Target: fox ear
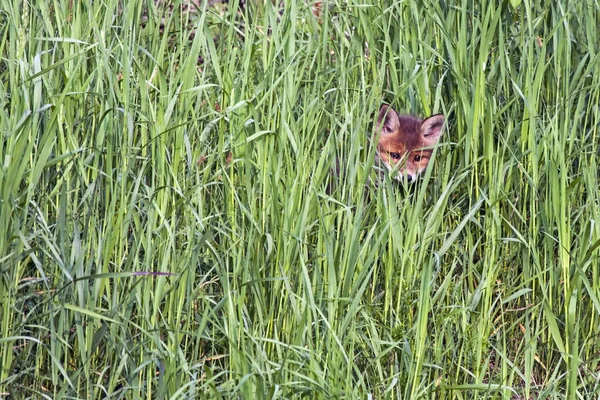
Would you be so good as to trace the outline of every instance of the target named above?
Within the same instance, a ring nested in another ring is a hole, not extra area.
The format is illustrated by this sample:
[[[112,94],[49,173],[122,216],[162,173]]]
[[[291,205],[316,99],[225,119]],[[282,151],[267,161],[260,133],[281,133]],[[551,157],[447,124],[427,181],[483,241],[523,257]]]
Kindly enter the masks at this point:
[[[390,106],[386,105],[382,105],[379,112],[377,124],[377,130],[380,131],[382,136],[392,134],[398,130],[400,124],[398,114]]]
[[[437,114],[426,119],[422,122],[421,127],[421,134],[427,145],[435,145],[438,141],[441,135],[444,122],[444,115],[440,114]]]

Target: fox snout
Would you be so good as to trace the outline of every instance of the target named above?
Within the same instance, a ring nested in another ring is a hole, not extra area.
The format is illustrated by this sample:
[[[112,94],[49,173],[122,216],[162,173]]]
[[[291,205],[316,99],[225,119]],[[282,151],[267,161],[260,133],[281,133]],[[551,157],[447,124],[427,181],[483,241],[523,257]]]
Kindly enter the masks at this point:
[[[428,166],[434,147],[439,141],[444,123],[444,116],[440,114],[434,115],[423,120],[415,117],[399,115],[396,111],[387,105],[383,105],[380,109],[377,122],[377,131],[379,135],[376,153],[376,162],[391,172],[397,171],[395,178],[400,181],[413,182]]]

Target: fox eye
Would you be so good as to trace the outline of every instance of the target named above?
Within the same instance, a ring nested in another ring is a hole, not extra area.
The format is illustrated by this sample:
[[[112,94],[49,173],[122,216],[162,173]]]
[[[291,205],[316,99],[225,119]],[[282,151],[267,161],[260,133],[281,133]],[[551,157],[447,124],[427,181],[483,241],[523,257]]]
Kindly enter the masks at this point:
[[[422,160],[422,156],[421,155],[417,155],[414,157],[414,161],[416,162],[420,162]]]
[[[400,159],[400,154],[396,152],[392,152],[390,153],[389,153],[392,158],[397,160]]]

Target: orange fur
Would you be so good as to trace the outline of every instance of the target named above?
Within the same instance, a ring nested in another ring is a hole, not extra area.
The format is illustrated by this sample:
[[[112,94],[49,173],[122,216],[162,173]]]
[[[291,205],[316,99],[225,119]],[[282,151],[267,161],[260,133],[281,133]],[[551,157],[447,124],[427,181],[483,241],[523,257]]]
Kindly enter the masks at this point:
[[[433,147],[437,144],[441,135],[444,122],[444,116],[439,114],[423,119],[407,116],[401,116],[389,106],[383,105],[379,112],[377,125],[379,140],[377,144],[376,161],[379,165],[385,166],[388,171],[392,171],[397,167],[396,179],[401,180],[413,181],[427,168],[433,151]]]

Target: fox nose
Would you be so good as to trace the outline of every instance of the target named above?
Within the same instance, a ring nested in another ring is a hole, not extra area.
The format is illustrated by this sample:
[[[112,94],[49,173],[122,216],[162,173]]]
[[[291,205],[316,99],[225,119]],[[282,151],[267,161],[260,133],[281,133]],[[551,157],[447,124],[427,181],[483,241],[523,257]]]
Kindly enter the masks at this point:
[[[410,183],[414,180],[413,179],[412,175],[408,174],[407,173],[406,178],[407,182]]]

